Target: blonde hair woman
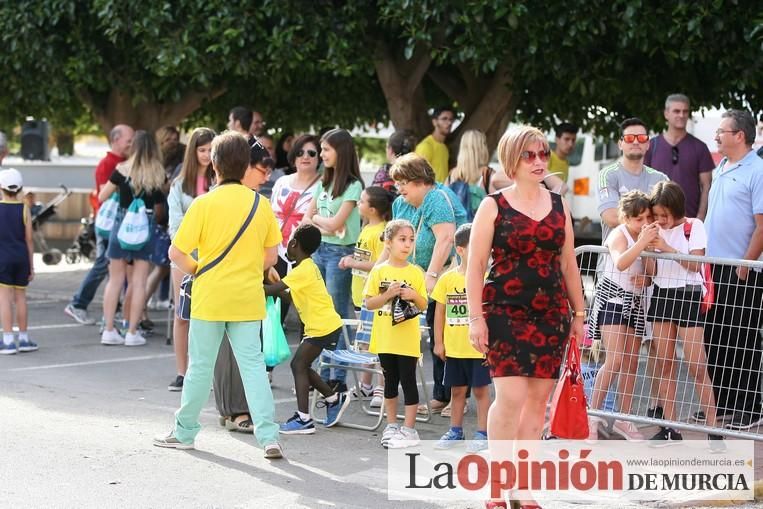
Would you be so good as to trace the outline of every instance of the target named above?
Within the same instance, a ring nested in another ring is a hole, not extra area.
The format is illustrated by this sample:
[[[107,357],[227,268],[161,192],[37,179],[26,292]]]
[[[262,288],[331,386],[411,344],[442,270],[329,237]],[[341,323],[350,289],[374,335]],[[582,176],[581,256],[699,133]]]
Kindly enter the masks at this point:
[[[137,330],[146,299],[146,284],[150,267],[150,259],[154,249],[154,236],[139,250],[134,251],[122,249],[116,237],[126,210],[135,197],[143,198],[151,225],[149,231],[153,232],[157,217],[161,217],[165,214],[162,187],[166,179],[160,156],[160,152],[154,134],[144,131],[137,131],[133,143],[133,155],[126,161],[118,166],[99,193],[99,199],[102,203],[115,192],[119,195],[119,211],[108,242],[107,255],[109,259],[109,278],[104,295],[104,309],[105,325],[100,343],[107,345],[116,345],[137,346],[145,344],[146,340]],[[114,327],[114,317],[120,292],[128,272],[128,263],[133,265],[129,280],[130,293],[128,330],[124,338]]]
[[[489,155],[485,134],[477,130],[468,130],[463,134],[460,143],[456,167],[452,169],[447,183],[460,199],[467,213],[467,220],[471,220],[480,203],[487,193],[488,188],[482,180],[488,180],[492,170],[488,167]]]
[[[548,399],[561,365],[564,349],[569,337],[582,339],[585,304],[574,249],[574,235],[568,206],[559,195],[548,191],[539,185],[545,174],[550,153],[546,137],[536,128],[524,126],[503,136],[499,142],[498,151],[502,167],[515,184],[484,199],[477,211],[471,228],[481,234],[471,236],[466,279],[471,341],[475,348],[486,354],[496,394],[488,414],[488,436],[491,443],[497,440],[540,440]],[[522,504],[534,504],[526,486],[519,486],[517,497]],[[502,501],[490,501],[488,507],[506,507]],[[491,257],[490,273],[486,281],[484,275]]]

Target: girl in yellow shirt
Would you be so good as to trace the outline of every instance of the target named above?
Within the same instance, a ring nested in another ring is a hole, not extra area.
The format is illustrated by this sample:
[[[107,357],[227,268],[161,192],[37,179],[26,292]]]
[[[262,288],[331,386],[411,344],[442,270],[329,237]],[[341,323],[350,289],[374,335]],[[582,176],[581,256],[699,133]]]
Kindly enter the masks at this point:
[[[366,308],[375,312],[371,336],[370,351],[378,355],[385,377],[384,402],[388,423],[382,435],[382,446],[392,448],[412,447],[419,443],[418,434],[414,427],[419,397],[416,382],[416,364],[421,354],[419,321],[417,317],[393,324],[392,300],[397,296],[422,310],[427,308],[425,277],[421,268],[408,262],[408,258],[414,250],[415,232],[410,222],[403,220],[394,220],[387,223],[384,234],[385,243],[389,250],[389,260],[371,269],[364,291]],[[403,426],[397,427],[397,410],[398,385],[402,385],[405,401],[405,420]]]

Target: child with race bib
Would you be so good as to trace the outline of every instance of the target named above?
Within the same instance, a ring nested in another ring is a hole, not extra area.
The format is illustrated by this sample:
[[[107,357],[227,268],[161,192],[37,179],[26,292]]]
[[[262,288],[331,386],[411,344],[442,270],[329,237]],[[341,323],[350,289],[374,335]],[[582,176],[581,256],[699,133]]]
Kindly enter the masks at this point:
[[[304,224],[297,228],[287,246],[286,257],[295,264],[289,273],[279,281],[265,286],[265,295],[274,296],[288,289],[301,320],[304,324],[305,336],[296,351],[290,365],[294,379],[298,410],[288,421],[280,425],[279,432],[283,434],[313,434],[315,429],[309,410],[309,393],[311,384],[325,397],[324,403],[327,410],[325,426],[330,427],[337,423],[350,402],[346,393],[335,393],[323,379],[311,367],[312,363],[321,353],[323,349],[335,350],[342,331],[342,320],[336,311],[318,267],[310,257],[318,248],[321,242],[321,232],[316,226]]]
[[[474,349],[469,338],[469,315],[466,299],[466,287],[465,276],[468,259],[468,247],[472,224],[464,224],[457,229],[454,237],[456,253],[460,259],[459,265],[442,275],[435,285],[431,297],[436,302],[434,322],[434,353],[445,362],[444,385],[451,388],[451,427],[434,446],[438,449],[448,449],[464,443],[463,418],[467,395],[467,390],[471,387],[477,403],[477,427],[472,440],[467,446],[468,452],[476,452],[487,449],[487,414],[491,403],[489,391],[491,380],[489,371],[483,354]]]
[[[358,202],[358,210],[361,217],[366,223],[362,229],[355,247],[353,255],[349,255],[342,258],[339,263],[339,269],[352,269],[352,298],[355,309],[359,312],[360,326],[356,339],[370,340],[370,330],[374,314],[363,307],[363,291],[369,273],[384,250],[383,234],[387,222],[391,217],[391,207],[393,196],[383,188],[378,186],[372,186],[363,191]],[[362,373],[360,394],[355,395],[362,398],[372,397],[371,406],[381,406],[381,401],[383,394],[383,385],[373,389],[371,373]]]
[[[370,272],[364,291],[366,308],[375,312],[369,350],[378,355],[385,378],[384,403],[388,423],[382,435],[381,445],[390,448],[402,448],[416,446],[420,440],[417,432],[414,428],[419,396],[416,381],[416,366],[421,354],[421,334],[418,316],[407,316],[404,321],[400,316],[401,300],[421,311],[427,307],[425,275],[419,267],[407,261],[414,249],[415,232],[412,224],[404,220],[394,220],[387,223],[384,233],[384,239],[389,251],[389,257],[387,261],[374,267]],[[402,385],[405,403],[405,417],[403,426],[397,426],[398,385]]]

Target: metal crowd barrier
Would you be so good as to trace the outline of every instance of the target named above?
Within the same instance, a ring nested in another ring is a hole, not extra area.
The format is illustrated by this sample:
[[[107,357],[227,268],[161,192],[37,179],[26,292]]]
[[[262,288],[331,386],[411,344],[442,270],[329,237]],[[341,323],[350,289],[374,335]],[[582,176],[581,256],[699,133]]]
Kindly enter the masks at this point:
[[[616,418],[637,424],[668,426],[676,429],[763,441],[760,400],[763,369],[761,362],[762,341],[760,328],[763,309],[763,262],[643,252],[642,259],[682,261],[709,264],[713,272],[715,299],[709,311],[697,310],[708,284],[693,284],[682,291],[665,289],[672,286],[684,286],[686,279],[667,277],[657,291],[653,280],[645,280],[646,286],[619,293],[610,283],[614,281],[628,285],[610,262],[609,250],[600,246],[579,246],[576,252],[583,282],[587,310],[586,336],[581,350],[590,414],[602,418],[611,426]],[[603,387],[598,392],[601,403],[596,409],[593,404],[594,381],[606,357],[623,360],[612,377],[609,388]],[[747,410],[750,426],[728,427],[735,411]],[[630,325],[638,327],[639,312],[645,320],[643,337],[632,335]],[[739,280],[735,272],[740,266],[749,270],[746,281]],[[716,423],[707,421],[714,407],[717,414]],[[679,321],[680,328],[664,320],[668,316]],[[624,319],[617,311],[627,307],[628,319]],[[662,415],[649,410],[659,405],[664,410]],[[679,274],[663,270],[663,277]],[[596,333],[595,317],[599,325]],[[675,393],[670,381],[675,382]]]

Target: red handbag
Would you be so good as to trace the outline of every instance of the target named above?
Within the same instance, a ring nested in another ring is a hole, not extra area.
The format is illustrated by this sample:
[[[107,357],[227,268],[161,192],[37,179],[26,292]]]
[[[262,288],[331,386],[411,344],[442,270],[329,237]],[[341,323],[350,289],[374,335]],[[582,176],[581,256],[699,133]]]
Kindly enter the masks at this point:
[[[553,395],[550,414],[550,433],[558,438],[567,439],[585,439],[589,435],[587,408],[583,379],[580,368],[580,354],[576,338],[570,337],[565,363],[562,367],[561,374]]]
[[[703,263],[699,272],[702,276],[704,289],[705,290],[700,303],[700,308],[701,312],[706,313],[711,309],[715,299],[715,289],[710,266],[709,264]],[[692,226],[691,222],[687,219],[684,224],[684,234],[688,242],[691,232]]]

